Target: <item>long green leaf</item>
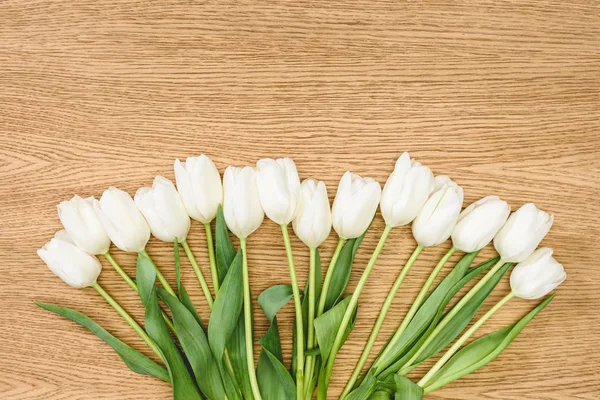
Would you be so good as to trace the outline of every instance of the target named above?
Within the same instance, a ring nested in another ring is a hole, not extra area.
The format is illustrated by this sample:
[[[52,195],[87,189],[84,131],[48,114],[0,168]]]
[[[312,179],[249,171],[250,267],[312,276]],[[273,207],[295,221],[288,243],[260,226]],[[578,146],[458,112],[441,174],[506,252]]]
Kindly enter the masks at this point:
[[[50,304],[35,302],[35,304],[44,309],[62,316],[86,328],[114,349],[128,367],[133,371],[140,374],[152,376],[167,382],[170,381],[169,375],[166,369],[136,350],[132,348],[115,337],[86,315],[78,311],[71,309]]]
[[[173,321],[178,338],[196,377],[196,381],[202,392],[210,399],[221,399],[225,398],[225,389],[221,377],[219,368],[214,358],[204,330],[191,312],[176,298],[171,295],[164,289],[158,289],[159,296],[170,309],[173,317]]]
[[[222,207],[220,204],[217,211],[215,227],[215,252],[216,256],[217,270],[219,277],[219,284],[223,282],[227,274],[229,268],[235,257],[236,253],[230,237],[228,231],[225,221]]]
[[[154,265],[147,257],[142,254],[138,254],[136,277],[140,296],[145,307],[146,330],[149,336],[154,340],[161,350],[164,355],[167,362],[167,368],[172,382],[173,396],[174,400],[200,400],[201,398],[193,378],[187,368],[183,358],[178,348],[171,337],[166,324],[162,316],[161,310],[158,301],[155,284],[156,272]]]
[[[199,315],[188,294],[186,289],[181,281],[181,265],[180,260],[179,245],[177,239],[175,239],[174,244],[174,261],[176,274],[177,294],[178,298],[182,304],[186,307],[198,322],[204,331],[205,328]]]
[[[261,394],[264,399],[270,400],[291,399],[295,398],[296,390],[294,381],[289,372],[283,364],[282,352],[276,316],[273,316],[270,327],[266,334],[259,340],[262,347],[257,368],[257,377]]]
[[[411,381],[407,378],[402,376],[395,375],[396,387],[395,400],[422,400],[423,396],[423,389],[419,386]]]
[[[498,357],[505,348],[510,344],[529,322],[551,302],[555,296],[555,293],[541,302],[520,320],[516,323],[508,326],[497,331],[483,336],[464,347],[451,358],[434,376],[429,385],[425,387],[425,392],[427,393],[440,387],[463,377],[483,367]]]
[[[245,331],[244,316],[241,312],[236,326],[227,343],[227,348],[235,377],[235,379],[243,395],[246,400],[251,400],[254,398],[247,370],[245,338]]]

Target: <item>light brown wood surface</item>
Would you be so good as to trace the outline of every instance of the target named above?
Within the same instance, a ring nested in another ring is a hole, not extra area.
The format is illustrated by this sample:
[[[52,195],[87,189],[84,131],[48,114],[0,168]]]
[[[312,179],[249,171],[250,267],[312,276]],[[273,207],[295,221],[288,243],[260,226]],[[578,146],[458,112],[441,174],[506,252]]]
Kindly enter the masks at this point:
[[[34,252],[60,228],[55,205],[75,194],[99,196],[110,184],[131,192],[150,183],[157,173],[173,179],[173,159],[205,153],[212,157],[221,171],[228,165],[251,165],[260,157],[293,156],[302,178],[316,177],[325,181],[332,199],[343,171],[351,170],[384,182],[399,154],[406,150],[440,174],[448,174],[464,187],[466,204],[492,193],[508,199],[514,210],[529,200],[556,215],[555,224],[543,244],[552,248],[569,273],[554,302],[536,318],[498,359],[484,369],[427,396],[431,399],[562,400],[599,398],[600,261],[600,4],[595,1],[339,1],[329,2],[84,0],[80,1],[3,0],[0,8],[0,399],[168,399],[169,385],[131,373],[111,349],[79,326],[33,306],[36,299],[85,311],[118,337],[149,354],[145,346],[92,289],[72,290],[51,274]],[[361,298],[357,325],[337,360],[330,392],[332,398],[339,394],[357,359],[390,285],[415,245],[408,226],[393,231]],[[268,221],[248,240],[253,298],[273,283],[290,282],[279,228]],[[433,265],[451,244],[425,249],[398,295],[375,348],[392,334]],[[99,282],[141,322],[139,301],[106,262]],[[349,291],[354,287],[384,226],[379,213],[357,256]],[[485,325],[482,334],[514,321],[535,303],[515,299]],[[174,278],[171,245],[152,239],[147,249],[172,282]],[[184,263],[184,280],[205,319],[208,311],[189,264]],[[204,235],[199,224],[193,224],[190,243],[208,275]],[[290,354],[293,309],[288,304],[280,319],[286,360]],[[302,287],[307,277],[308,250],[293,236],[294,250]],[[134,273],[134,255],[113,251],[129,273]],[[259,309],[255,310],[256,338],[263,334],[268,323]],[[487,308],[508,292],[506,278],[483,308]],[[333,233],[320,251],[327,263],[336,241]],[[495,254],[488,247],[478,259]]]

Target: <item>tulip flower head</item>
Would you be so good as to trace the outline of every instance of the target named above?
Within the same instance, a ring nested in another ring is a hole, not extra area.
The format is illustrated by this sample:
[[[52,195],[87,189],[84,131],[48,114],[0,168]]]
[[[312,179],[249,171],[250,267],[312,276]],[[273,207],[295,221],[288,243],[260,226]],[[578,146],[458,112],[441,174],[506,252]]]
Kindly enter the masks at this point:
[[[496,196],[488,196],[471,204],[460,213],[457,223],[451,235],[454,247],[465,252],[473,252],[479,250],[488,245],[504,224],[510,213],[510,205]]]
[[[93,203],[95,212],[111,240],[120,250],[128,252],[141,252],[145,248],[150,236],[150,229],[144,217],[135,205],[134,201],[128,193],[114,187],[111,187],[105,190],[99,201],[94,199]]]
[[[204,224],[211,222],[215,218],[218,207],[223,202],[223,190],[220,175],[215,165],[211,159],[203,154],[197,157],[188,157],[185,162],[181,162],[179,159],[175,160],[174,166],[177,188],[187,211],[190,217]]]
[[[510,277],[510,286],[515,295],[521,298],[532,300],[540,298],[549,293],[561,284],[566,279],[567,275],[562,265],[552,257],[553,250],[549,248],[540,248],[535,251],[526,259],[518,264],[513,270]]]
[[[389,177],[383,189],[380,207],[382,215],[387,225],[395,227],[408,224],[413,221],[427,200],[434,189],[434,177],[429,167],[423,165],[415,160],[411,160],[408,153],[404,152],[396,162],[394,171]]]
[[[57,207],[60,221],[73,242],[80,248],[93,255],[104,254],[109,251],[110,243],[110,239],[103,226],[93,209],[94,197],[89,197],[84,199],[76,195],[70,200],[61,202]]]
[[[256,179],[256,173],[254,168],[249,166],[241,168],[230,166],[225,171],[223,180],[224,192],[223,210],[226,223],[229,229],[239,238],[246,238],[260,226],[264,218],[264,211],[260,201]]]
[[[301,183],[302,209],[298,216],[293,221],[293,228],[298,238],[310,248],[316,248],[327,238],[331,230],[332,224],[331,210],[325,183],[314,179],[306,179]]]
[[[268,158],[258,160],[256,170],[256,178],[259,196],[264,211],[268,218],[280,225],[287,224],[291,222],[299,213],[302,205],[301,184],[295,164],[291,158],[280,158],[275,160]]]
[[[332,224],[339,237],[345,239],[350,239],[358,237],[364,233],[373,219],[381,197],[381,188],[380,183],[371,178],[363,178],[358,175],[348,171],[341,178],[333,204],[332,211]]]
[[[152,187],[145,187],[138,189],[134,197],[137,208],[141,211],[149,225],[152,234],[160,240],[170,242],[174,242],[177,238],[180,242],[185,240],[190,229],[190,220],[183,202],[173,183],[167,178],[160,176],[156,176],[153,183]]]
[[[463,200],[463,189],[450,179],[447,175],[435,176],[435,190],[423,207],[412,224],[412,229],[413,235],[419,245],[424,247],[433,246],[444,242],[449,238],[455,226],[459,216]]]
[[[65,230],[61,230],[56,233],[54,237],[41,248],[37,250],[37,254],[47,265],[51,271],[71,287],[78,288],[83,288],[91,286],[95,283],[102,269],[100,261],[93,255],[91,255],[77,246],[71,239]]]
[[[502,258],[506,262],[521,262],[531,255],[550,229],[553,222],[553,216],[539,209],[532,203],[527,203],[520,208],[510,216],[508,220],[500,230],[494,239],[494,246]]]

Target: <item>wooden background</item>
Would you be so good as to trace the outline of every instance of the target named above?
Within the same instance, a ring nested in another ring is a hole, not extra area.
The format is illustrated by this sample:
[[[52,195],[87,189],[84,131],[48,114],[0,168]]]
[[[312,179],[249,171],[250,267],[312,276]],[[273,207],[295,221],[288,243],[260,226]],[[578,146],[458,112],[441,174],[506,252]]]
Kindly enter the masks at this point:
[[[3,0],[0,7],[0,399],[168,399],[169,385],[131,373],[109,348],[79,326],[34,307],[34,299],[83,310],[123,340],[146,352],[145,346],[92,289],[72,290],[51,274],[34,252],[60,228],[55,205],[74,194],[99,196],[110,184],[132,192],[160,173],[173,179],[173,159],[205,153],[212,157],[222,172],[227,165],[253,164],[259,157],[294,157],[301,176],[324,179],[332,198],[343,171],[350,170],[385,181],[397,156],[406,150],[440,174],[448,174],[464,187],[466,204],[491,193],[508,199],[514,210],[529,200],[556,215],[555,224],[542,245],[551,246],[570,274],[554,301],[495,362],[484,369],[428,396],[432,399],[521,399],[550,400],[599,398],[600,241],[600,4],[596,1],[334,1],[330,2],[81,0],[77,1]],[[362,295],[357,326],[337,360],[330,396],[338,395],[355,363],[390,285],[415,244],[407,227],[395,229]],[[278,228],[268,221],[249,240],[253,298],[273,283],[290,281]],[[426,249],[398,295],[376,348],[392,333],[436,260],[450,245]],[[141,321],[139,300],[106,264],[99,282]],[[485,326],[485,333],[514,321],[535,303],[515,299]],[[358,254],[350,287],[354,286],[383,228],[378,215]],[[148,249],[171,281],[174,277],[170,245],[152,239]],[[189,241],[208,275],[204,236],[196,222]],[[185,264],[184,280],[206,319],[207,311],[189,264]],[[286,356],[290,354],[292,306],[287,305],[280,320]],[[302,286],[306,279],[308,252],[294,237],[294,248]],[[134,271],[134,255],[115,251],[116,257],[130,273]],[[263,314],[256,309],[256,336],[263,335],[267,325]],[[333,234],[322,248],[323,260],[328,261],[336,239]],[[508,292],[506,278],[485,307]],[[494,254],[488,247],[479,259]]]

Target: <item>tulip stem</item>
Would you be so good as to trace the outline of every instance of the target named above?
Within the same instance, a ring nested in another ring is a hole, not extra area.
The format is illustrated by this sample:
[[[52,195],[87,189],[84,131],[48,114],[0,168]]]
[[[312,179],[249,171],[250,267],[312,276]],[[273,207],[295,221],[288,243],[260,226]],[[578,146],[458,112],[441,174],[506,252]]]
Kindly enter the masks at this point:
[[[484,286],[503,265],[504,261],[501,258],[492,269],[466,294],[461,299],[456,305],[451,308],[443,319],[439,323],[413,356],[402,366],[398,372],[401,376],[403,371],[413,366],[413,364],[427,347],[452,319],[480,289]]]
[[[162,352],[156,343],[151,339],[140,325],[100,286],[96,281],[92,286],[115,310],[130,326],[142,339],[163,362],[165,362],[164,356]]]
[[[514,292],[511,292],[498,302],[465,332],[442,357],[438,361],[429,371],[417,384],[422,387],[424,387],[440,369],[460,348],[475,332],[479,328],[493,315],[503,306],[515,296]]]
[[[323,395],[326,391],[333,368],[335,362],[336,356],[342,345],[343,340],[357,305],[358,299],[375,264],[382,250],[392,228],[393,227],[387,224],[374,251],[358,283],[356,288],[351,297],[350,302],[345,312],[340,326],[337,331],[325,369],[325,378],[324,387],[321,387],[321,381],[319,387],[319,394]]]
[[[213,306],[213,300],[212,295],[205,279],[203,275],[187,241],[182,239],[181,243],[184,250],[200,283],[203,292],[207,302],[211,310]]]
[[[255,400],[262,400],[261,394],[258,385],[255,368],[254,361],[253,333],[252,328],[252,309],[250,287],[249,281],[248,262],[246,246],[246,238],[240,238],[240,246],[242,250],[243,260],[243,286],[244,308],[245,338],[245,344],[247,363],[247,370],[253,395]]]
[[[412,266],[423,249],[423,246],[418,245],[415,249],[398,276],[395,281],[387,296],[379,314],[366,344],[354,370],[351,377],[345,387],[340,398],[343,398],[351,391],[365,364],[375,343],[376,339],[394,299],[402,283]],[[452,255],[453,251],[449,252],[437,265],[443,265],[448,258]]]
[[[314,349],[315,343],[314,321],[315,317],[316,275],[316,248],[310,248],[309,269],[308,300],[308,307],[307,348],[310,350]],[[305,376],[305,391],[304,393],[305,397],[309,397],[313,393],[308,393],[311,388],[311,383],[314,365],[316,360],[316,356],[307,355],[306,359]]]
[[[300,400],[304,398],[304,346],[305,348],[303,321],[301,301],[297,277],[294,262],[291,244],[288,232],[288,224],[282,224],[281,228],[287,256],[293,293],[295,313],[296,339],[297,360],[296,379],[297,399]]]
[[[329,265],[326,274],[323,284],[319,302],[317,312],[317,317],[323,314],[325,307],[326,303],[326,299],[328,291],[338,259],[345,242],[345,239],[340,237],[337,244],[336,248],[333,254]]]
[[[157,278],[162,285],[165,290],[170,294],[175,297],[177,297],[177,296],[174,291],[160,271],[159,269],[145,249],[140,252],[140,253],[151,261],[155,268]]]
[[[393,347],[398,341],[408,326],[410,322],[415,315],[432,285],[446,263],[449,259],[457,250],[453,245],[448,251],[440,260],[433,270],[416,297],[411,307],[405,316],[401,324],[380,355],[375,361],[372,366],[372,368],[379,367],[380,363],[384,363],[384,368],[387,367],[385,359]]]
[[[217,268],[214,249],[213,239],[211,226],[210,222],[204,224],[206,235],[207,244],[211,273],[215,295],[215,297],[217,296],[220,286],[219,278]]]

